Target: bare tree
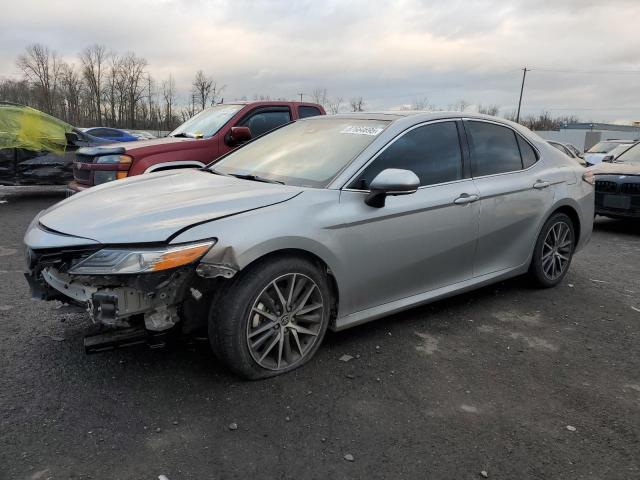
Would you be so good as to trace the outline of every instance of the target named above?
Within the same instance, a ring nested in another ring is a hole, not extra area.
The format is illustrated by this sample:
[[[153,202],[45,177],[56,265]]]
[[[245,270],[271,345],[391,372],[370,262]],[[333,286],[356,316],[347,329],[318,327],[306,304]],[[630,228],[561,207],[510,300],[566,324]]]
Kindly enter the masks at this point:
[[[498,115],[500,109],[498,105],[492,105],[484,106],[480,103],[478,106],[478,113],[483,114],[494,116]]]
[[[108,55],[105,45],[95,44],[84,49],[79,56],[81,64],[81,72],[89,93],[93,116],[97,125],[102,124],[102,102],[105,78],[106,63]]]
[[[55,114],[54,103],[59,83],[62,66],[62,62],[56,52],[52,51],[46,46],[39,44],[33,44],[26,47],[26,52],[18,57],[16,64],[23,72],[27,80],[32,83],[38,92],[41,99],[41,106],[47,111]]]
[[[359,112],[364,111],[365,103],[363,97],[356,97],[350,99],[350,103],[351,111],[354,112]]]
[[[144,82],[143,82],[145,70],[147,63],[146,59],[137,56],[131,51],[122,59],[123,63],[123,78],[125,89],[125,96],[128,126],[135,129],[136,123],[136,110],[145,93]]]
[[[173,128],[174,123],[174,117],[173,108],[176,98],[176,91],[174,77],[170,74],[168,79],[162,83],[162,95],[164,102],[164,128],[168,130]]]
[[[209,105],[213,105],[217,103],[221,93],[224,90],[225,86],[218,86],[217,82],[212,77],[208,76],[200,69],[196,74],[192,84],[195,101],[201,108],[199,109],[204,110]]]
[[[435,107],[429,103],[429,101],[427,97],[423,97],[423,98],[413,100],[411,106],[411,110],[417,110],[422,111],[431,110],[435,110]]]
[[[339,113],[340,111],[341,105],[344,100],[343,97],[338,97],[333,100],[329,100],[327,107],[329,113],[334,114],[334,115]]]
[[[82,95],[83,83],[77,71],[73,65],[62,64],[61,68],[60,89],[60,98],[63,110],[62,115],[67,121],[73,124],[77,124],[82,118],[81,110],[82,106]]]
[[[327,89],[325,88],[318,87],[313,90],[311,96],[314,102],[323,106],[323,107],[327,105],[328,104],[328,100]]]
[[[470,105],[468,102],[463,99],[459,100],[454,104],[450,105],[449,105],[448,109],[451,111],[455,111],[464,112]]]

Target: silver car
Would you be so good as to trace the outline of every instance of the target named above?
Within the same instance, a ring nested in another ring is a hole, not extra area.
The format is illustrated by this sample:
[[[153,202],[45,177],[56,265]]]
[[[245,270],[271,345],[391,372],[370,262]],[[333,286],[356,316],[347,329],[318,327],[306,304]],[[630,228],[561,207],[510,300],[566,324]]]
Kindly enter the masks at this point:
[[[528,129],[502,119],[477,115],[396,112],[392,113],[363,113],[303,119],[255,140],[203,169],[162,172],[104,184],[67,199],[36,216],[26,233],[30,283],[37,298],[70,300],[85,306],[94,322],[104,325],[107,333],[139,328],[149,332],[193,332],[206,327],[213,352],[234,371],[247,378],[256,379],[287,372],[307,362],[318,349],[327,329],[342,330],[406,309],[528,272],[540,287],[553,287],[565,277],[574,253],[586,244],[591,235],[594,212],[593,176]]]

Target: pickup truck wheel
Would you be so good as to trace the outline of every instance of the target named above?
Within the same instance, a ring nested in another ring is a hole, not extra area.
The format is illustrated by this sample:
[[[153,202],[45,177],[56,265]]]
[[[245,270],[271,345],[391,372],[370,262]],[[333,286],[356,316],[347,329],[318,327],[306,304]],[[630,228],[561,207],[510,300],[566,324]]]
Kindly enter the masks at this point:
[[[570,217],[563,213],[556,213],[550,217],[544,225],[536,242],[530,269],[530,274],[536,285],[543,288],[553,287],[560,283],[567,273],[571,262],[575,244],[574,226]]]
[[[317,351],[325,335],[330,316],[331,294],[325,274],[311,262],[299,257],[278,257],[263,261],[243,271],[235,278],[209,319],[209,336],[215,353],[236,373],[248,379],[266,378],[290,371],[306,363]]]

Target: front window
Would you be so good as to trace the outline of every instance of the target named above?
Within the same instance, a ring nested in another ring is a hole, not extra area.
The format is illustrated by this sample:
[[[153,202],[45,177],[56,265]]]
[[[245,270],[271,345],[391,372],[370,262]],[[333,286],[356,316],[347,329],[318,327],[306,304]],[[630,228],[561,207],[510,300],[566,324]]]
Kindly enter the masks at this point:
[[[250,143],[227,156],[211,167],[212,171],[232,175],[249,175],[299,186],[324,187],[389,125],[389,121],[346,118],[334,118],[318,117],[318,118],[297,122],[286,126]]]
[[[627,150],[615,159],[616,163],[620,162],[621,163],[625,163],[640,164],[640,142]]]
[[[239,104],[224,104],[211,107],[204,110],[185,122],[168,135],[171,137],[208,138],[216,134],[243,106]]]
[[[432,124],[419,127],[412,130],[401,136],[380,154],[362,173],[351,187],[362,190],[367,190],[372,180],[382,171],[390,168],[410,170],[416,174],[420,180],[420,185],[424,186],[454,181],[462,178],[462,156],[456,123],[451,121]]]

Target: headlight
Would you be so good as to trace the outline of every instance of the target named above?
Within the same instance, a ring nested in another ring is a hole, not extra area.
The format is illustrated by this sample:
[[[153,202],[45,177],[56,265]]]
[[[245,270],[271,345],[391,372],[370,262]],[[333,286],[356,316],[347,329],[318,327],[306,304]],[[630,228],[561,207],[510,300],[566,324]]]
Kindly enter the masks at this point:
[[[215,240],[171,247],[152,249],[123,249],[109,248],[103,249],[90,256],[69,270],[69,274],[86,275],[99,275],[132,274],[161,271],[189,264],[202,258],[216,242]]]
[[[94,171],[94,185],[98,185],[116,180],[119,172],[113,171]]]
[[[596,181],[593,171],[589,170],[587,170],[587,171],[583,173],[582,180],[591,185],[595,185],[595,181]]]
[[[95,163],[102,164],[115,164],[130,165],[132,161],[131,157],[127,155],[104,155],[102,156],[98,156]]]
[[[94,173],[94,185],[97,185],[119,179],[126,178],[132,163],[132,157],[127,155],[106,155],[96,157],[95,164],[105,165],[109,165],[108,170],[96,170]]]

